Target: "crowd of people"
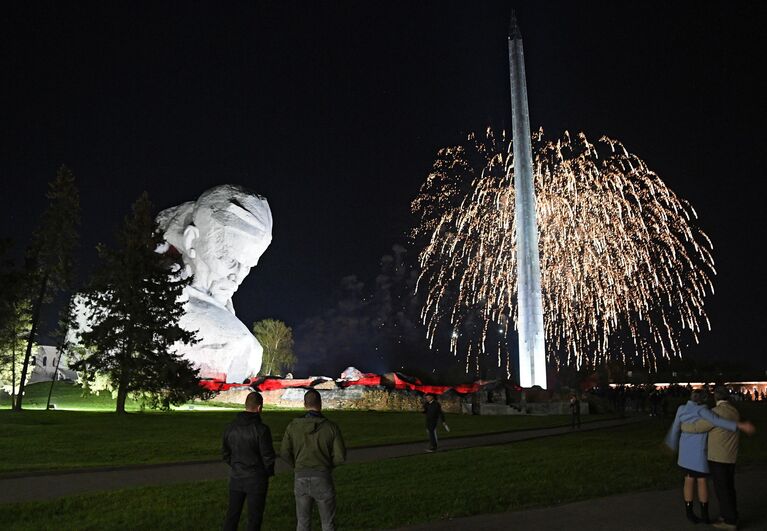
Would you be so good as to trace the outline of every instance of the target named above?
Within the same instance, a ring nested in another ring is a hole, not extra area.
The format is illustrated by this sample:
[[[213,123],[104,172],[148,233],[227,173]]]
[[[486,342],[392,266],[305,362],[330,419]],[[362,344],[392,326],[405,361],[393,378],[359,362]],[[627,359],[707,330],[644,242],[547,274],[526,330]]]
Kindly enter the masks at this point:
[[[623,414],[627,412],[638,413],[648,413],[652,416],[658,416],[665,417],[669,415],[670,402],[690,395],[691,388],[681,386],[676,384],[662,387],[640,385],[626,385],[595,387],[589,390],[590,394],[607,400],[614,411]]]
[[[748,392],[740,394],[722,386],[711,389],[707,386],[701,389],[673,384],[668,386],[622,386],[591,389],[590,394],[607,399],[620,412],[630,411],[657,416],[667,416],[670,401],[688,400],[677,408],[673,423],[665,441],[670,448],[678,451],[678,463],[684,478],[683,496],[687,518],[694,523],[705,522],[726,530],[736,530],[738,517],[734,477],[740,433],[753,434],[756,428],[749,422],[742,422],[733,401],[748,400]],[[294,487],[297,531],[310,530],[313,506],[317,504],[323,531],[334,530],[336,513],[335,490],[332,473],[334,468],[346,461],[346,450],[340,428],[322,414],[322,400],[318,391],[311,389],[304,394],[305,414],[291,421],[282,438],[279,456],[294,469]],[[245,408],[226,429],[223,438],[223,459],[230,465],[229,504],[224,526],[225,531],[237,529],[244,503],[248,504],[248,530],[259,530],[261,526],[268,488],[278,454],[273,447],[270,428],[260,419],[264,398],[257,392],[251,392],[246,399]],[[438,449],[436,430],[439,423],[449,432],[440,404],[433,395],[426,395],[424,406],[430,453]],[[714,489],[720,506],[721,518],[711,523],[708,507],[708,476],[713,478]],[[572,428],[580,428],[580,401],[574,392],[570,397]],[[700,507],[699,517],[694,510],[694,498],[696,491]]]
[[[614,411],[623,414],[628,412],[648,414],[652,416],[667,417],[677,403],[688,398],[694,390],[690,384],[682,385],[675,383],[663,386],[632,384],[612,386],[601,386],[592,388],[588,391],[591,395],[607,399]],[[735,387],[724,387],[727,389],[731,400],[738,402],[767,401],[767,396],[756,388],[746,389],[741,386]],[[701,389],[705,396],[709,397],[709,406],[713,407],[713,385],[705,384]]]

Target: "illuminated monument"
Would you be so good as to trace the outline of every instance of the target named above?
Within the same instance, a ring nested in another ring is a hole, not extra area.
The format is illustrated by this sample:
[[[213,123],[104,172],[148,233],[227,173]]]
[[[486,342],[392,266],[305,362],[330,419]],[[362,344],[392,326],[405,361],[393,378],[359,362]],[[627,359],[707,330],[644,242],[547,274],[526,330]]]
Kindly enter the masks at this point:
[[[440,332],[451,331],[450,353],[464,358],[466,370],[479,369],[483,358],[511,376],[513,370],[507,346],[509,325],[519,330],[520,385],[546,387],[546,358],[555,356],[560,365],[597,366],[607,361],[636,362],[655,370],[658,360],[680,357],[684,348],[710,328],[703,301],[713,290],[714,263],[712,242],[695,222],[698,216],[690,203],[677,196],[645,162],[616,139],[603,136],[592,144],[582,132],[548,140],[541,132],[530,135],[522,40],[514,19],[508,37],[514,136],[488,130],[483,134],[470,133],[463,143],[439,150],[431,171],[410,207],[419,221],[412,234],[420,246],[418,288],[424,295],[421,316],[431,346]]]
[[[160,251],[177,253],[185,266],[179,271],[182,278],[191,278],[191,282],[184,290],[185,313],[178,322],[185,330],[196,331],[199,341],[192,345],[177,344],[177,351],[200,370],[200,376],[235,383],[256,376],[261,368],[263,349],[252,333],[235,314],[231,298],[272,241],[272,214],[266,199],[239,186],[222,184],[205,192],[195,201],[187,202],[160,212],[157,221],[167,243]]]
[[[508,39],[512,116],[516,231],[517,243],[518,291],[519,372],[520,386],[527,387],[538,385],[546,389],[546,359],[544,337],[540,263],[533,174],[531,142],[522,37],[512,11]]]

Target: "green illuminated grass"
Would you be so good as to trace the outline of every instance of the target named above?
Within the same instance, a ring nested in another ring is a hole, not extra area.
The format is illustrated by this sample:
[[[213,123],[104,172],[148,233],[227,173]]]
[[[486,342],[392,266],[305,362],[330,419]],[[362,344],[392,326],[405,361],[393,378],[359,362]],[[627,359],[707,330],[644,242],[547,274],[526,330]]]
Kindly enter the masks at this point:
[[[380,529],[461,516],[515,510],[528,507],[551,505],[636,490],[671,487],[678,484],[679,476],[674,457],[661,443],[670,421],[654,420],[639,425],[553,437],[501,446],[461,450],[341,467],[335,473],[338,495],[339,529]],[[46,528],[54,522],[57,529],[220,529],[226,506],[226,481],[208,481],[161,487],[148,487],[73,497],[49,502],[0,505],[0,519],[8,529],[21,530]],[[286,530],[295,528],[291,475],[281,475],[271,481],[264,529]],[[763,430],[752,438],[743,438],[740,461],[745,464],[767,464],[767,436]],[[767,418],[767,407],[742,408],[763,427]]]
[[[86,411],[87,399],[82,399],[74,386],[57,385],[59,403],[80,406],[82,411],[57,411],[34,410],[19,412],[0,410],[0,474],[45,469],[66,469],[83,467],[110,466],[218,459],[221,433],[234,416],[234,411],[207,411],[137,412],[122,416],[102,411]],[[420,441],[424,439],[424,417],[417,413],[347,411],[328,411],[327,416],[338,423],[342,429],[348,446],[353,447]],[[440,433],[441,438],[564,425],[570,420],[565,416],[493,416],[447,415],[451,433]],[[301,413],[296,411],[268,410],[262,416],[270,427],[277,445],[287,423]],[[605,416],[585,416],[583,420],[603,420]],[[35,391],[39,384],[30,386],[30,403]],[[96,397],[99,404],[107,403],[106,397]]]
[[[64,382],[55,382],[51,401],[56,408],[89,411],[113,411],[115,407],[115,401],[108,392],[103,392],[82,397],[82,387]],[[45,410],[51,382],[42,382],[27,386],[23,402],[23,408],[31,410]],[[0,397],[0,409],[10,409],[10,397],[3,393]],[[133,401],[128,401],[125,406],[130,410],[139,410],[139,404]]]

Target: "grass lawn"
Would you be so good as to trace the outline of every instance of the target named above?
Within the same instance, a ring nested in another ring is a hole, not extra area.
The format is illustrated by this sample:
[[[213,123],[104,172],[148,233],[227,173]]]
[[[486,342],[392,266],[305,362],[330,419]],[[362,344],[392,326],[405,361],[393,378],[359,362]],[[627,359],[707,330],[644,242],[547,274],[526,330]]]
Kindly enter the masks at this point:
[[[83,409],[79,411],[59,410],[0,411],[0,474],[45,469],[63,469],[96,466],[114,466],[214,459],[219,458],[220,438],[226,425],[236,413],[228,410],[208,411],[137,412],[122,416],[103,411],[87,411],[83,404],[88,402],[79,396],[79,390],[72,385],[58,384],[55,403]],[[424,419],[420,413],[345,411],[328,411],[326,415],[340,425],[348,446],[355,447],[425,440]],[[439,435],[451,437],[553,426],[566,425],[570,419],[565,416],[492,416],[446,415],[452,432]],[[301,413],[296,411],[268,410],[263,413],[264,420],[271,428],[277,445],[287,423]],[[43,387],[47,397],[47,384],[36,384],[29,387],[28,403],[33,404]],[[112,398],[96,396],[95,401],[103,405]],[[584,421],[609,418],[605,416],[585,416]]]
[[[55,382],[51,401],[57,409],[84,411],[114,411],[116,402],[109,392],[102,392],[97,395],[93,394],[83,397],[81,387],[67,382]],[[42,382],[29,385],[26,388],[23,404],[25,410],[45,410],[48,395],[50,388],[50,382]],[[0,397],[0,409],[10,409],[10,397],[3,393]],[[128,399],[126,403],[126,409],[133,411],[140,411],[140,403]]]
[[[673,454],[663,448],[662,441],[670,420],[652,420],[639,425],[553,437],[501,446],[461,450],[341,467],[335,473],[338,495],[338,527],[349,529],[379,529],[455,517],[563,503],[635,490],[670,487],[680,484]],[[47,502],[0,505],[0,520],[9,529],[39,529],[55,523],[57,529],[214,529],[220,527],[226,507],[226,481],[208,481],[161,487],[148,487],[73,497]],[[265,518],[267,530],[295,529],[291,475],[282,475],[272,479]],[[741,408],[762,429],[754,438],[742,438],[740,462],[744,464],[767,464],[767,408],[764,404]]]

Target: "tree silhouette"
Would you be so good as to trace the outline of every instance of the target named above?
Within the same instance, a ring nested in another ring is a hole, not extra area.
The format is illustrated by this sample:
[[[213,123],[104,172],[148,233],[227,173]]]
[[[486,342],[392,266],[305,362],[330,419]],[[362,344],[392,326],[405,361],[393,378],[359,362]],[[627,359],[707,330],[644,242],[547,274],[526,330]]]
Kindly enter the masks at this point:
[[[79,195],[72,172],[64,166],[60,166],[56,177],[49,185],[47,196],[50,202],[41,219],[41,225],[35,233],[28,252],[27,263],[27,277],[32,303],[31,323],[24,357],[18,395],[14,407],[17,411],[22,409],[24,389],[32,350],[37,334],[43,305],[49,303],[56,292],[67,289],[71,286],[73,263],[73,252],[79,242],[78,227],[80,223],[80,204]]]
[[[177,324],[184,311],[180,296],[189,280],[180,280],[171,273],[178,264],[172,258],[155,252],[163,240],[156,228],[148,195],[144,193],[134,204],[117,237],[117,250],[99,246],[100,262],[87,289],[82,296],[88,315],[89,330],[80,331],[80,338],[88,353],[74,365],[77,370],[86,370],[92,379],[96,373],[107,374],[117,392],[116,412],[124,413],[128,393],[141,395],[153,407],[169,408],[171,404],[177,405],[204,393],[199,384],[198,371],[175,351],[175,343],[190,344],[196,341],[195,333],[183,329]]]

